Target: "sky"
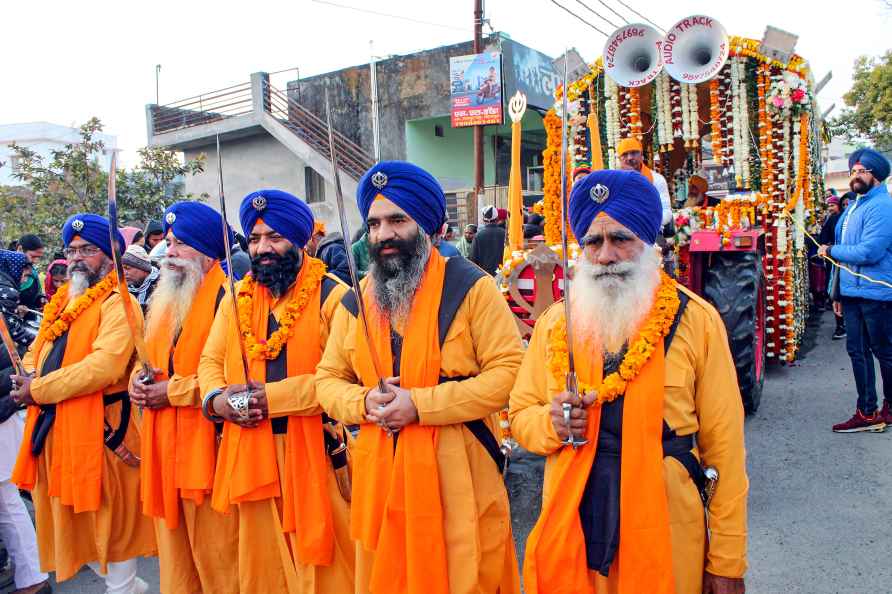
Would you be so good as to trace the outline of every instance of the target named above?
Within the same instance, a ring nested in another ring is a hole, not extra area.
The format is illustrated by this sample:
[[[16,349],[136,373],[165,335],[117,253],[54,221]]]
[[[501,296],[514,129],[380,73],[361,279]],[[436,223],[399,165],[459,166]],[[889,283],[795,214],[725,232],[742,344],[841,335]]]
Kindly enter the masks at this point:
[[[161,0],[122,3],[102,0],[60,1],[29,0],[4,2],[2,34],[6,51],[0,72],[0,124],[43,121],[76,126],[95,115],[104,122],[106,132],[117,136],[125,166],[135,166],[136,150],[146,144],[145,104],[155,103],[155,64],[160,64],[160,100],[162,104],[248,81],[251,72],[291,70],[271,77],[274,85],[282,88],[299,73],[303,77],[369,61],[371,40],[376,55],[403,54],[471,39],[474,0],[331,0],[335,3],[402,17],[379,16],[313,0],[268,3],[219,0],[214,3]],[[760,39],[767,24],[800,35],[796,51],[810,61],[817,81],[832,69],[833,79],[817,98],[823,110],[836,102],[836,114],[843,106],[842,95],[850,88],[853,63],[858,55],[879,56],[888,49],[892,11],[883,0],[851,0],[844,2],[817,2],[801,0],[748,0],[737,2],[622,0],[665,29],[683,17],[702,13],[720,20],[730,34]],[[546,0],[485,0],[485,11],[493,29],[551,56],[558,56],[568,47],[576,47],[589,62],[602,53],[605,37]],[[575,0],[558,1],[607,33],[613,29]],[[632,22],[641,21],[617,0],[603,0]],[[620,21],[597,0],[584,3],[619,25]]]

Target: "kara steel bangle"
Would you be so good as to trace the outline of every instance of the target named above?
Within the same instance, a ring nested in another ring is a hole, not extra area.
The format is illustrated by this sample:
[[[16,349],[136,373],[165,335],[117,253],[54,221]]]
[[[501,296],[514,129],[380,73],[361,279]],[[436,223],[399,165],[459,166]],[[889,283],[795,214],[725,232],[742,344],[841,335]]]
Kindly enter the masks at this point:
[[[220,423],[225,422],[224,418],[214,413],[212,408],[214,399],[223,393],[223,390],[218,388],[211,391],[204,396],[202,403],[202,410],[203,416],[211,422]]]

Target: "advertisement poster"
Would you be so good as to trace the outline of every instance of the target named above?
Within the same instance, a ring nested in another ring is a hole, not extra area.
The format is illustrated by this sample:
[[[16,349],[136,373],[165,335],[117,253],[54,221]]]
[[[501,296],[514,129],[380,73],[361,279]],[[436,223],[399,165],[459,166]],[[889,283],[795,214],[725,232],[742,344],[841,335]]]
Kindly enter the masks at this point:
[[[494,124],[499,125],[503,123],[502,82],[502,54],[496,52],[454,57],[450,58],[451,104],[451,124],[452,128]]]

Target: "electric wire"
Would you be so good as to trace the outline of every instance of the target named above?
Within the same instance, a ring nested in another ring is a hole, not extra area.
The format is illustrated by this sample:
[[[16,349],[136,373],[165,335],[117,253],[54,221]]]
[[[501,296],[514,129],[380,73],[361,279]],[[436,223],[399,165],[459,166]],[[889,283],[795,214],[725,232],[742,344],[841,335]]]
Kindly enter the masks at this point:
[[[648,23],[653,26],[660,31],[665,35],[667,31],[661,27],[653,21],[648,18],[621,0],[616,0],[618,3],[637,16],[643,19]]]
[[[431,22],[404,16],[380,12],[354,6],[336,3],[326,0],[312,0],[312,2],[355,11],[378,16],[395,19],[431,26],[460,31],[466,31],[466,28],[457,26]]]
[[[629,22],[622,14],[617,11],[612,7],[602,0],[597,0],[599,3],[609,10],[616,16],[621,19],[622,19],[625,24],[629,24]]]
[[[615,29],[619,27],[618,26],[586,4],[581,0],[576,0],[576,2],[587,10],[595,15]]]
[[[579,20],[606,37],[609,37],[609,35],[596,26],[591,23],[574,12],[568,8],[562,5],[555,0],[550,0],[551,3],[557,6]]]

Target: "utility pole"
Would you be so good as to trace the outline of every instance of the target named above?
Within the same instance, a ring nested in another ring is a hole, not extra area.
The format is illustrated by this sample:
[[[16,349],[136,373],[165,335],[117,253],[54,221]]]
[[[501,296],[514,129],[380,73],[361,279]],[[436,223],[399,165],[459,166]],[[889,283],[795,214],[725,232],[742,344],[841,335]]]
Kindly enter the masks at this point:
[[[482,197],[484,182],[484,155],[483,150],[484,130],[484,126],[473,126],[474,164],[475,194],[478,200]],[[483,49],[482,31],[483,19],[483,0],[474,0],[474,25],[473,52],[476,54],[482,53]]]
[[[380,151],[380,129],[379,112],[378,89],[376,71],[376,59],[373,46],[373,41],[370,41],[370,61],[369,65],[370,69],[371,122],[372,126],[374,157],[376,162],[380,162],[381,158]]]
[[[156,64],[155,68],[156,88],[156,105],[160,105],[159,94],[159,77],[161,68],[161,64]]]

